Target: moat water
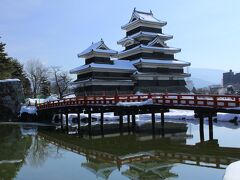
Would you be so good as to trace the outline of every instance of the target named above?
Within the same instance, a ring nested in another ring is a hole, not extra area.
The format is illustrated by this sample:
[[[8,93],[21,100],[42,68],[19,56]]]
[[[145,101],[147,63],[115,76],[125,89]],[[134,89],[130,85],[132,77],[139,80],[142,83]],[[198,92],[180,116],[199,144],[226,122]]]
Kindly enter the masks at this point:
[[[82,179],[86,180],[97,179],[162,179],[185,180],[191,179],[198,180],[206,179],[217,180],[222,179],[227,165],[233,161],[239,160],[240,156],[235,152],[240,152],[240,126],[236,124],[226,123],[214,123],[213,131],[214,133],[214,140],[208,142],[208,125],[205,123],[205,142],[200,143],[199,126],[195,120],[187,123],[181,122],[186,125],[186,131],[162,135],[157,133],[153,136],[150,134],[131,134],[125,133],[121,135],[117,133],[113,135],[97,136],[87,136],[79,137],[75,135],[67,135],[48,128],[31,124],[8,124],[4,123],[0,124],[0,179],[41,180],[56,179],[60,180],[71,179]]]

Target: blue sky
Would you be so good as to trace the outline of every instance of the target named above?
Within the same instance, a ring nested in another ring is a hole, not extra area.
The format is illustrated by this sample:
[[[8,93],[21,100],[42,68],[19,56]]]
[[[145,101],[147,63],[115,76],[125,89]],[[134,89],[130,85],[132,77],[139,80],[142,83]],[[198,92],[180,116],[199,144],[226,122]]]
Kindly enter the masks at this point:
[[[66,70],[84,64],[84,60],[77,58],[77,54],[88,47],[93,40],[95,42],[103,38],[109,47],[116,50],[123,50],[116,42],[126,35],[120,27],[128,22],[135,6],[137,10],[148,11],[151,9],[156,17],[169,23],[164,27],[163,32],[167,34],[171,34],[175,37],[167,43],[171,46],[182,48],[182,52],[176,55],[177,59],[185,60],[191,62],[193,67],[198,67],[228,70],[230,68],[236,71],[240,71],[240,55],[239,50],[240,34],[240,1],[238,0],[136,0],[53,0],[49,1],[45,0],[0,0],[0,32],[1,40],[7,44],[6,49],[9,55],[18,59],[23,63],[30,59],[39,59],[49,66],[56,65],[61,66]]]

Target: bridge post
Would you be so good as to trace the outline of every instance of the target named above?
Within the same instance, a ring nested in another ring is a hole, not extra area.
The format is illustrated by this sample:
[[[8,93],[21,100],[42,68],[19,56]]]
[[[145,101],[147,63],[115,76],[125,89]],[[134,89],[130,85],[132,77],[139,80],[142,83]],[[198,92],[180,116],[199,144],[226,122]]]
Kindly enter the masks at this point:
[[[218,105],[217,96],[214,96],[213,99],[214,104],[214,108],[217,108]]]
[[[132,115],[132,131],[135,132],[135,128],[137,127],[135,127],[136,123],[136,119],[134,118],[136,118],[134,112]]]
[[[119,101],[118,92],[116,88],[114,99],[115,99],[115,103],[116,105]]]
[[[154,136],[155,134],[155,113],[152,113],[152,132]]]
[[[92,129],[91,125],[92,119],[92,115],[90,111],[88,114],[88,132],[90,136],[92,132],[91,133]]]
[[[84,105],[88,104],[87,103],[87,94],[85,90],[84,95]]]
[[[240,98],[239,97],[235,97],[236,105],[236,107],[239,107],[240,105]]]
[[[66,129],[67,135],[69,133],[69,129],[68,120],[68,113],[65,114],[66,118]]]
[[[198,103],[198,99],[197,95],[194,95],[194,105],[196,105],[197,107]]]
[[[82,133],[81,132],[81,122],[80,113],[79,111],[77,119],[78,127],[78,134]]]
[[[119,116],[119,129],[122,134],[123,126],[123,115],[121,113]]]
[[[61,112],[60,117],[61,122],[60,120],[61,126],[61,131],[65,130],[64,129],[63,124],[63,114]]]
[[[104,132],[104,113],[105,112],[101,111],[100,119],[100,123],[101,133],[103,136]]]
[[[152,96],[150,92],[148,94],[148,99],[152,99]]]
[[[128,132],[130,131],[130,114],[127,115],[127,120]]]
[[[199,117],[199,124],[200,138],[200,142],[204,142],[204,118],[202,114],[200,114]]]
[[[161,112],[161,134],[164,138],[165,133],[164,122],[165,118],[164,117],[164,112]]]
[[[162,98],[163,106],[165,103],[165,95],[163,93]]]
[[[213,140],[213,120],[212,115],[209,115],[208,119],[209,121],[209,140]]]
[[[177,101],[180,106],[181,103],[181,96],[179,95],[177,95]]]

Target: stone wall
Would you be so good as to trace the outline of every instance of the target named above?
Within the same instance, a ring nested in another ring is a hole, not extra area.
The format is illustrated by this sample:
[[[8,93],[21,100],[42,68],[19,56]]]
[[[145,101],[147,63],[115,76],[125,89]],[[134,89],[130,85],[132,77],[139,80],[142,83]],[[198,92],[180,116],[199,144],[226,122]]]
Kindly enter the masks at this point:
[[[15,115],[15,114],[19,113],[21,106],[21,104],[24,100],[23,88],[20,80],[16,79],[11,79],[7,80],[0,80],[0,113],[9,112],[10,112]]]

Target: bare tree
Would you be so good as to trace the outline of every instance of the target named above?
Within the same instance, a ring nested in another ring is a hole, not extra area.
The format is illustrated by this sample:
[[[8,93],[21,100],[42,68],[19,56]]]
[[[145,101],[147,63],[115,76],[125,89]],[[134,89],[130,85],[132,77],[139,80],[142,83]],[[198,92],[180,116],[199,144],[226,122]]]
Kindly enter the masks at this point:
[[[63,71],[62,71],[60,67],[55,67],[57,66],[50,68],[52,69],[53,79],[54,83],[53,84],[54,88],[60,99],[62,99],[64,94],[65,93],[66,93],[69,88],[70,85],[72,80],[67,72]]]
[[[35,99],[37,95],[39,93],[40,93],[41,84],[43,80],[47,78],[48,70],[48,68],[44,66],[42,62],[38,60],[35,59],[27,61],[26,66],[25,64],[25,69],[27,73],[28,78],[30,79],[33,92],[33,95]]]

